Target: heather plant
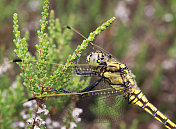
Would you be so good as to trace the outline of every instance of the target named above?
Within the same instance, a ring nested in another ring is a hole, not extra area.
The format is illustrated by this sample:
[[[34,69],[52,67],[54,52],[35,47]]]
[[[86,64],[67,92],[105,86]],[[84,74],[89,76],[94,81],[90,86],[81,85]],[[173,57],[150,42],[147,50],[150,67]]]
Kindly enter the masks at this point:
[[[49,20],[47,20],[49,8],[49,4],[48,0],[45,0],[43,8],[42,17],[40,21],[40,28],[37,32],[39,42],[36,46],[36,51],[35,56],[31,55],[28,50],[27,43],[29,36],[27,32],[22,39],[19,29],[18,20],[18,15],[16,12],[13,16],[13,32],[15,36],[14,42],[16,46],[15,52],[18,57],[23,62],[17,62],[21,69],[21,76],[24,80],[23,84],[27,87],[28,95],[33,94],[33,97],[38,97],[55,94],[49,91],[53,89],[67,88],[67,90],[77,91],[82,88],[88,86],[90,80],[80,80],[81,78],[77,76],[73,76],[72,72],[69,68],[69,66],[75,65],[75,61],[80,57],[82,52],[85,50],[89,43],[91,43],[97,35],[98,35],[110,25],[115,19],[114,17],[109,20],[101,26],[97,28],[94,32],[90,33],[89,37],[87,39],[83,40],[82,44],[77,46],[76,50],[74,50],[73,54],[69,55],[71,53],[71,49],[69,43],[72,37],[72,33],[70,30],[62,29],[63,28],[58,19],[54,19],[54,11],[51,10]],[[57,109],[57,112],[68,109],[66,114],[65,112],[63,123],[59,126],[64,126],[68,127],[73,126],[73,122],[79,122],[75,119],[71,118],[71,114],[75,111],[80,109],[75,109],[75,101],[71,101],[69,105],[65,107],[64,102],[67,103],[71,96],[62,97],[62,96],[56,99],[58,100],[51,101],[47,101],[45,106],[44,101],[37,99],[36,98],[36,102],[30,101],[23,105],[27,108],[31,107],[33,110],[33,112],[28,109],[29,114],[26,116],[29,116],[27,122],[29,125],[29,127],[50,126],[42,119],[52,119],[45,116],[48,114],[49,110],[54,108],[53,105],[57,103],[63,104]],[[56,67],[58,69],[51,70]],[[52,70],[54,72],[51,74],[50,74]]]

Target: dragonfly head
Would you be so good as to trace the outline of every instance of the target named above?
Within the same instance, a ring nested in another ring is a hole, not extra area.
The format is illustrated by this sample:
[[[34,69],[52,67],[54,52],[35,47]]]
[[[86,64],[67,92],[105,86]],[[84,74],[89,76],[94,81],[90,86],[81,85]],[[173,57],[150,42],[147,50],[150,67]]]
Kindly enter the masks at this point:
[[[87,61],[90,66],[96,66],[94,67],[101,65],[106,65],[106,62],[104,53],[100,51],[101,52],[91,52],[87,57]]]

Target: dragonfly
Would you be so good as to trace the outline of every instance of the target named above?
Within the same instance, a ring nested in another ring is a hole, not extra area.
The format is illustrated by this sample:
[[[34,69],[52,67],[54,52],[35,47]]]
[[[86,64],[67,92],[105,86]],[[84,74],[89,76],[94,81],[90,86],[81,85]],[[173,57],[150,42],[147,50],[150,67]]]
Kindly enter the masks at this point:
[[[174,129],[176,128],[176,124],[173,122],[162,113],[151,103],[150,103],[146,97],[137,85],[134,74],[131,71],[127,66],[126,64],[121,63],[114,58],[109,54],[106,53],[102,51],[97,51],[95,52],[91,52],[87,57],[87,62],[89,67],[86,71],[81,69],[78,64],[79,60],[79,57],[78,59],[76,67],[75,65],[76,73],[77,74],[83,76],[98,76],[99,78],[93,83],[92,83],[88,86],[82,90],[78,91],[80,92],[75,92],[62,89],[55,90],[51,90],[54,91],[59,92],[64,94],[77,95],[81,95],[79,96],[85,95],[102,94],[106,94],[108,90],[108,94],[113,94],[123,96],[128,102],[128,103],[133,105],[139,107],[144,110],[152,116],[157,120],[163,124],[166,128],[170,129]],[[107,84],[107,89],[96,90],[92,90],[102,82]]]
[[[100,81],[104,81],[108,83],[110,87],[112,87],[117,95],[123,95],[128,102],[129,103],[141,108],[151,115],[157,120],[163,124],[166,128],[170,129],[174,129],[176,128],[176,124],[174,123],[157,109],[154,105],[150,103],[146,97],[137,85],[133,73],[128,68],[125,64],[119,62],[113,58],[112,59],[111,55],[106,55],[105,53],[101,52],[91,52],[87,57],[87,61],[90,66],[94,69],[94,71],[84,72],[79,71],[78,74],[81,75],[88,76],[95,75],[100,77],[101,78],[94,83],[94,84],[87,87],[79,92],[79,93],[83,93],[89,91],[95,87],[97,86]],[[74,93],[70,91],[69,91],[64,90],[59,92],[68,93]]]

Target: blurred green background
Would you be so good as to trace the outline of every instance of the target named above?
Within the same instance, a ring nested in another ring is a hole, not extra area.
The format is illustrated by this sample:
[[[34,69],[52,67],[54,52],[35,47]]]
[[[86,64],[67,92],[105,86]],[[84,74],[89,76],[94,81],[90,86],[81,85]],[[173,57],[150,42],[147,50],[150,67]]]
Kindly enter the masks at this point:
[[[86,36],[104,22],[114,16],[118,18],[115,23],[96,38],[95,43],[114,55],[119,61],[125,63],[133,72],[136,76],[137,83],[140,88],[146,95],[150,102],[158,108],[162,112],[176,123],[176,80],[175,82],[176,74],[176,5],[176,0],[157,0],[159,1],[151,0],[146,1],[132,0],[127,0],[123,1],[115,0],[108,0],[104,1],[100,0],[50,0],[50,9],[55,10],[55,16],[60,19],[62,26],[69,25],[75,28],[84,35]],[[36,30],[39,26],[40,15],[42,6],[41,1],[37,0],[0,0],[0,47],[0,90],[1,97],[0,108],[1,113],[0,116],[1,129],[7,127],[16,121],[23,120],[19,114],[23,107],[20,103],[23,99],[26,92],[22,85],[15,91],[15,87],[14,82],[16,77],[19,73],[19,67],[12,67],[12,65],[7,62],[7,58],[12,59],[16,57],[13,51],[15,47],[13,43],[12,18],[13,13],[17,12],[19,16],[20,29],[22,34],[28,30],[30,35],[29,40],[29,50],[33,55],[35,51],[35,44],[38,43]],[[157,129],[164,128],[162,124],[161,124],[152,117],[142,110],[131,105],[128,105],[118,123],[114,123],[114,128],[117,127],[124,129],[134,129]],[[79,35],[74,34],[71,45],[75,46],[81,43],[83,39]],[[86,128],[103,128],[96,124],[89,124]],[[7,124],[4,126],[1,124]]]

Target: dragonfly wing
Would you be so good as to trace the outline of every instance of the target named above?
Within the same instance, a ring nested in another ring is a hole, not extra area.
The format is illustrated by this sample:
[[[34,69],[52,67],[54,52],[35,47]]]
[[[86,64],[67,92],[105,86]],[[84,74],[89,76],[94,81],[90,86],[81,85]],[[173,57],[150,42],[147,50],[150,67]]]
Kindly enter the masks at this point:
[[[103,81],[91,91],[82,95],[80,98],[80,99],[77,104],[78,107],[83,109],[83,112],[81,116],[84,119],[82,120],[88,122],[95,120],[93,121],[100,122],[106,122],[110,120],[116,120],[123,111],[125,103],[126,102],[123,96],[123,93],[125,93],[121,91],[119,92],[113,88]],[[121,87],[121,85],[118,86]]]

